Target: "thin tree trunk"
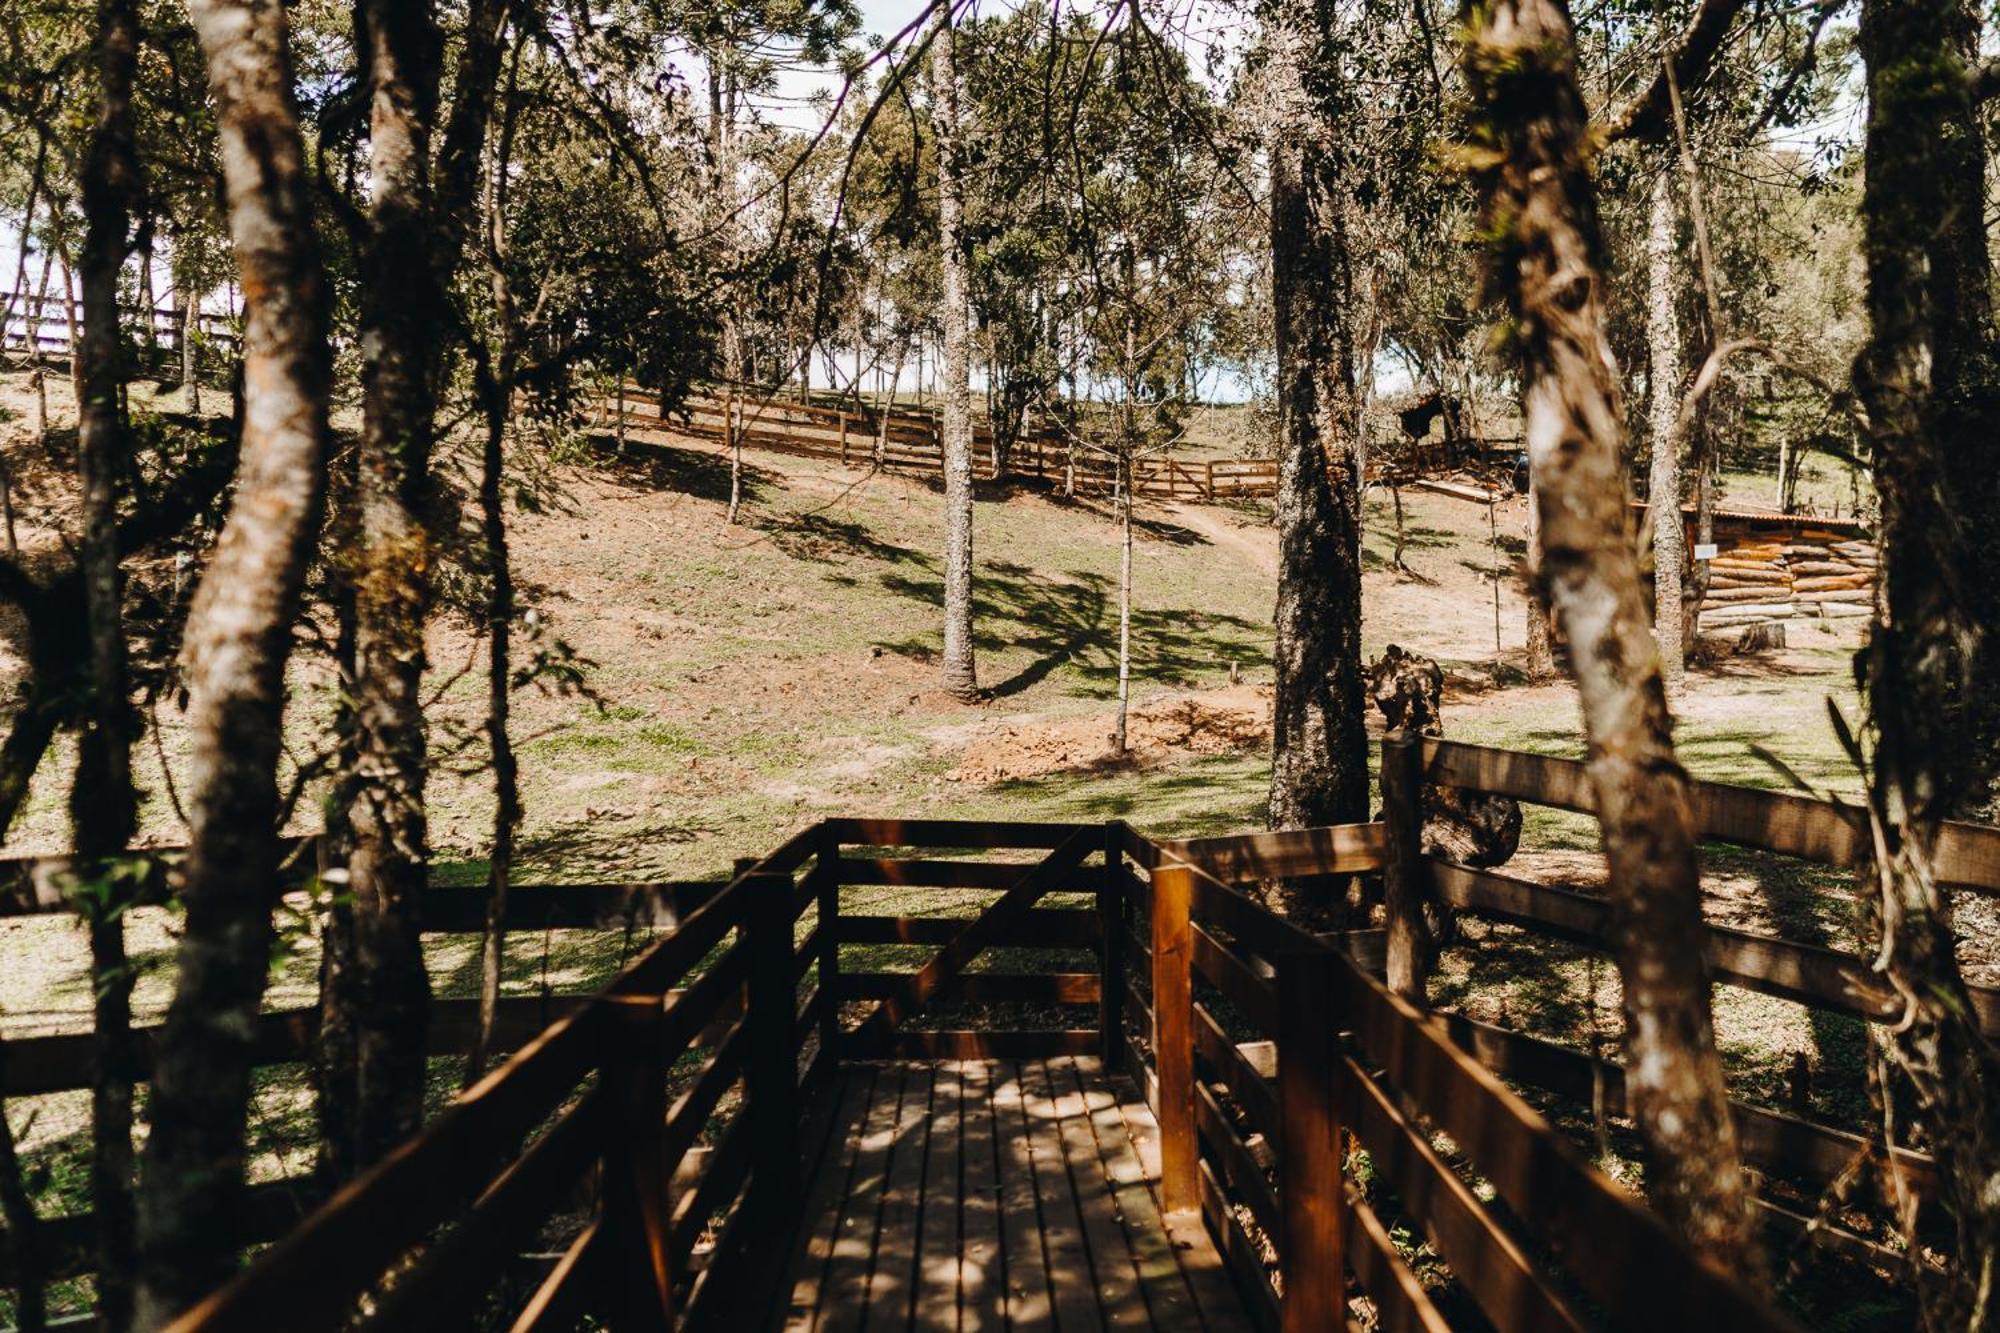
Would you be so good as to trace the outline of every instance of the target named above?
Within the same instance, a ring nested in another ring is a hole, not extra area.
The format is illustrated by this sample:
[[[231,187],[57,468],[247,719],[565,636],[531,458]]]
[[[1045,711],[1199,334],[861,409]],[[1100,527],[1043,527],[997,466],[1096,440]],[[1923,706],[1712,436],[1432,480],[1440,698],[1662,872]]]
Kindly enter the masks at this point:
[[[130,442],[121,397],[127,371],[116,300],[133,208],[143,188],[135,147],[132,101],[139,35],[133,0],[100,0],[97,15],[98,106],[80,182],[86,229],[81,258],[84,316],[80,347],[78,461],[83,532],[78,555],[88,641],[87,687],[71,801],[78,898],[90,938],[95,1044],[92,1090],[91,1185],[96,1234],[99,1318],[106,1329],[122,1330],[131,1323],[134,1260],[132,979],[123,938],[126,878],[117,871],[135,828],[136,801],[131,772],[131,708],[128,692],[118,514],[119,480],[130,463]]]
[[[201,410],[196,348],[199,336],[199,294],[191,291],[184,295],[183,322],[181,341],[181,370],[183,387],[188,391],[190,412],[198,415]]]
[[[1361,650],[1361,505],[1356,443],[1360,426],[1354,375],[1351,254],[1341,180],[1332,138],[1338,113],[1338,39],[1330,7],[1303,0],[1283,0],[1273,23],[1273,70],[1284,108],[1275,119],[1271,151],[1272,276],[1278,374],[1280,457],[1277,509],[1280,565],[1275,621],[1275,686],[1270,821],[1276,829],[1366,820],[1369,783]]]
[[[1555,676],[1553,644],[1543,569],[1543,548],[1538,497],[1531,470],[1527,500],[1527,550],[1529,593],[1526,602],[1526,671],[1530,680],[1537,683]]]
[[[1649,222],[1646,247],[1648,275],[1649,420],[1651,440],[1650,503],[1653,526],[1654,582],[1654,625],[1667,697],[1670,703],[1682,692],[1685,672],[1683,637],[1682,572],[1684,553],[1684,528],[1680,501],[1679,445],[1680,387],[1683,375],[1674,268],[1674,211],[1669,173],[1664,168],[1654,174],[1649,193]]]
[[[1978,528],[1992,520],[1983,483],[1990,463],[1963,477],[1950,431],[1983,420],[1990,431],[1996,407],[1990,304],[1962,286],[1990,282],[1980,224],[1950,219],[1981,186],[1976,113],[1967,92],[1977,29],[1953,0],[1868,0],[1859,31],[1870,100],[1862,210],[1870,336],[1853,371],[1856,389],[1866,407],[1882,511],[1880,606],[1862,662],[1875,749],[1870,793],[1877,837],[1872,869],[1878,968],[1905,1002],[1900,1022],[1870,1031],[1911,1093],[1939,1161],[1943,1201],[1957,1231],[1952,1264],[1941,1280],[1920,1280],[1933,1329],[2000,1328],[2000,1051],[1980,1030],[1956,955],[1951,904],[1936,876],[1938,824],[1991,782],[1996,762],[1974,697],[1994,675],[1996,622],[1985,603]]]
[[[424,1037],[431,993],[419,935],[420,898],[427,881],[427,743],[421,698],[433,550],[422,516],[430,491],[439,284],[429,154],[438,83],[437,42],[430,5],[359,0],[355,21],[371,105],[369,233],[362,257],[360,332],[362,401],[354,571],[356,676],[355,741],[358,782],[350,811],[347,886],[353,916],[351,995],[355,1062],[352,1137],[333,1169],[341,1177],[372,1163],[420,1126],[425,1080]]]
[[[515,592],[511,573],[504,499],[505,442],[519,342],[516,305],[506,269],[506,173],[511,160],[518,105],[514,95],[520,48],[517,44],[509,79],[507,110],[488,172],[487,241],[488,280],[499,347],[484,387],[486,426],[480,489],[482,532],[489,568],[487,612],[489,640],[487,729],[495,794],[493,841],[489,856],[488,909],[482,939],[478,1034],[468,1061],[465,1082],[468,1087],[480,1077],[492,1054],[504,955],[508,890],[516,835],[521,816],[517,761],[509,730],[511,687],[511,626],[515,611]]]
[[[943,378],[941,441],[946,514],[943,571],[943,686],[958,701],[971,702],[980,698],[975,659],[973,593],[973,452],[969,370],[969,285],[962,229],[963,185],[961,178],[957,78],[954,66],[954,36],[951,6],[941,6],[932,48],[932,117],[939,172],[939,243],[942,280]]]
[[[1618,376],[1599,305],[1603,246],[1590,170],[1592,139],[1574,66],[1574,40],[1566,10],[1555,0],[1496,0],[1468,34],[1464,57],[1483,163],[1475,174],[1485,222],[1495,236],[1491,282],[1508,309],[1522,369],[1525,432],[1541,517],[1544,571],[1578,684],[1611,886],[1609,932],[1622,979],[1629,1106],[1648,1150],[1647,1181],[1655,1205],[1696,1251],[1732,1271],[1758,1268],[1748,1194],[1713,1032],[1688,778],[1675,757],[1656,643],[1651,638],[1636,559],[1628,536]]]
[[[1113,749],[1114,755],[1123,756],[1127,751],[1130,690],[1132,574],[1133,568],[1132,456],[1129,447],[1116,460],[1117,510],[1120,526],[1119,642],[1118,661],[1117,710]]]
[[[140,1214],[138,1324],[157,1328],[229,1276],[236,1268],[255,1022],[268,973],[278,864],[277,785],[286,661],[321,505],[330,375],[325,286],[314,229],[313,204],[293,93],[284,8],[277,0],[190,0],[188,8],[205,55],[218,130],[229,224],[248,302],[242,336],[248,401],[231,510],[194,600],[186,635],[190,756],[189,850],[181,896],[186,907],[176,986],[153,1068]]]
[[[13,284],[7,291],[4,303],[0,303],[0,335],[4,333],[11,321],[14,302],[20,300],[25,315],[32,300],[26,290],[26,278],[31,246],[33,224],[45,177],[48,137],[40,136],[37,142],[37,152],[32,166],[19,236],[19,248],[16,273]]]

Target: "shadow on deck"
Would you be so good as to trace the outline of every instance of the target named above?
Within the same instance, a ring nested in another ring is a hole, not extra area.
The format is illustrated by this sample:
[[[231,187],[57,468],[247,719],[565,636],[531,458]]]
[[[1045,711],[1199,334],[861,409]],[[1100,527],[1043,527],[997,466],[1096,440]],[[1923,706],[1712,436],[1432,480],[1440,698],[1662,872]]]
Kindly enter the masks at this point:
[[[1096,1057],[1059,1057],[1041,1061],[955,1061],[847,1066],[836,1112],[812,1176],[793,1249],[789,1303],[772,1324],[788,1330],[894,1327],[930,1330],[1157,1328],[1237,1330],[1251,1327],[1221,1258],[1196,1216],[1169,1225],[1158,1209],[1158,1124],[1129,1080],[1107,1078]]]

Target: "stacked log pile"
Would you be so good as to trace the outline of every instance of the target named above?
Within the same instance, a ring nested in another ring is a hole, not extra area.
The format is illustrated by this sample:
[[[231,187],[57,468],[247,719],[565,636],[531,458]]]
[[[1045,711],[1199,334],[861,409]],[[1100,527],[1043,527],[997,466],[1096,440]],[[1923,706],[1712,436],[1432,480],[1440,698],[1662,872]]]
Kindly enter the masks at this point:
[[[1803,617],[1858,617],[1870,614],[1878,560],[1873,543],[1843,532],[1805,528],[1781,536],[1755,537],[1726,545],[1709,564],[1709,582],[1699,621],[1703,629],[1733,629]]]

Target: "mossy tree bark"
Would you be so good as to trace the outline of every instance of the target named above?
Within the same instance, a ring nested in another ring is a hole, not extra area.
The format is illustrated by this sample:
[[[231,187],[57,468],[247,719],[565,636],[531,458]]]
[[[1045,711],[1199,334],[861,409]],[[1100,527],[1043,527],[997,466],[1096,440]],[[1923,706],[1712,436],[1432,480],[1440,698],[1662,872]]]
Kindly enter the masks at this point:
[[[1654,630],[1669,700],[1679,695],[1685,676],[1685,657],[1682,584],[1685,536],[1680,499],[1680,395],[1684,366],[1676,300],[1674,211],[1670,175],[1663,163],[1653,178],[1649,192],[1646,252],[1648,276],[1647,339],[1649,355],[1648,379],[1651,461],[1649,482],[1654,574]]]
[[[190,0],[188,9],[203,50],[218,129],[227,210],[245,301],[243,340],[244,416],[236,486],[229,514],[191,609],[184,656],[189,689],[189,850],[182,893],[186,911],[176,986],[154,1064],[139,1218],[138,1325],[157,1328],[236,1270],[255,1019],[268,973],[279,854],[277,777],[286,663],[321,505],[330,377],[326,288],[314,231],[312,194],[294,99],[284,6],[277,0]]]
[[[1339,76],[1339,17],[1331,0],[1272,0],[1265,13],[1279,104],[1270,147],[1273,287],[1280,442],[1277,517],[1281,560],[1275,620],[1275,677],[1270,823],[1280,830],[1367,819],[1368,772],[1360,630],[1361,594],[1360,416],[1354,376],[1353,282],[1343,168],[1337,134],[1346,95]]]
[[[973,444],[969,378],[970,352],[968,264],[962,225],[963,189],[952,5],[940,5],[931,56],[932,124],[937,146],[939,185],[939,236],[942,295],[941,319],[943,340],[941,441],[946,513],[944,562],[943,685],[953,697],[967,703],[979,699],[974,640],[973,575]]]
[[[1907,1005],[1901,1022],[1874,1031],[1890,1064],[1912,1093],[1941,1163],[1940,1183],[1958,1234],[1953,1266],[1942,1283],[1925,1282],[1934,1327],[2000,1328],[2000,1051],[1981,1033],[1956,957],[1950,903],[1936,877],[1938,822],[1987,789],[1997,763],[1978,698],[1996,673],[1995,619],[1977,562],[1996,513],[1988,483],[1993,463],[1968,458],[1992,450],[1993,375],[1988,265],[1981,212],[1979,135],[1969,89],[1978,26],[1954,0],[1871,0],[1863,9],[1860,36],[1869,96],[1863,217],[1870,337],[1854,367],[1856,391],[1866,407],[1882,511],[1880,608],[1861,662],[1874,741],[1871,795],[1877,833],[1872,875],[1878,965]],[[1974,441],[1959,433],[1982,423],[1988,433]]]
[[[1656,1205],[1697,1253],[1728,1269],[1756,1268],[1748,1192],[1713,1031],[1688,777],[1674,754],[1660,664],[1627,525],[1623,409],[1601,305],[1603,243],[1591,170],[1592,135],[1579,88],[1570,20],[1559,0],[1500,0],[1474,9],[1463,58],[1475,105],[1468,148],[1492,249],[1490,279],[1509,314],[1523,382],[1524,428],[1540,513],[1543,571],[1579,690],[1612,892],[1609,927],[1623,989],[1628,1102],[1647,1148],[1649,1191]]]
[[[121,480],[133,463],[123,394],[129,366],[118,313],[119,276],[129,254],[132,219],[143,195],[132,102],[140,36],[137,8],[130,0],[100,0],[97,9],[98,104],[80,179],[86,229],[79,262],[85,316],[77,352],[80,399],[77,455],[83,532],[77,555],[89,649],[77,762],[70,803],[76,857],[77,901],[89,931],[96,1045],[92,1087],[91,1184],[99,1267],[98,1306],[103,1327],[120,1331],[131,1323],[134,1257],[132,1044],[130,1005],[132,978],[124,942],[124,881],[119,865],[134,832],[137,808],[130,761],[134,714],[129,697],[119,514]]]

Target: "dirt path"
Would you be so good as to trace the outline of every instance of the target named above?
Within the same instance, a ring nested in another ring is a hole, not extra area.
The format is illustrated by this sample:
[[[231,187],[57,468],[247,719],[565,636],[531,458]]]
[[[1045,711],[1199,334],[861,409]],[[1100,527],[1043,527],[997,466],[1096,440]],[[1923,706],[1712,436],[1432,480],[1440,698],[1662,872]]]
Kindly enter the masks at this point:
[[[1159,506],[1160,510],[1182,525],[1206,538],[1218,548],[1232,552],[1253,568],[1275,580],[1279,572],[1276,528],[1269,523],[1252,524],[1242,521],[1234,512],[1206,506],[1181,503],[1167,503]]]

